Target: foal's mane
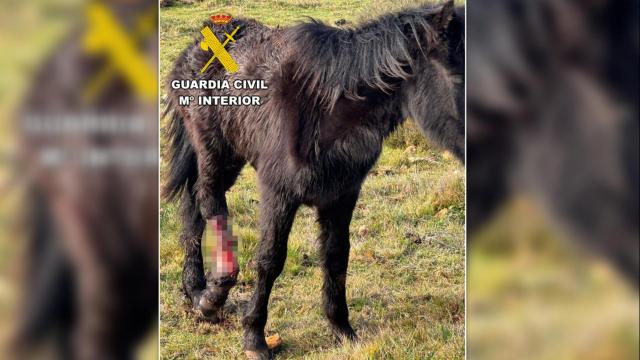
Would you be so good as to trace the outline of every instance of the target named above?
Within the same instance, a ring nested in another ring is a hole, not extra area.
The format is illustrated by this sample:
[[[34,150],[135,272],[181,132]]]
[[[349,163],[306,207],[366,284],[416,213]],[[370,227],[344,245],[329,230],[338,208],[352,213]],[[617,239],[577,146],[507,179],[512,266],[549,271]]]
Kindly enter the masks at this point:
[[[353,28],[334,28],[314,19],[290,28],[290,45],[293,49],[289,62],[294,80],[300,84],[300,92],[330,111],[341,96],[353,99],[362,99],[357,90],[367,87],[389,93],[395,86],[398,80],[405,80],[413,74],[418,56],[426,57],[435,48],[440,47],[438,32],[430,22],[430,19],[437,19],[447,4],[423,6],[385,15]]]

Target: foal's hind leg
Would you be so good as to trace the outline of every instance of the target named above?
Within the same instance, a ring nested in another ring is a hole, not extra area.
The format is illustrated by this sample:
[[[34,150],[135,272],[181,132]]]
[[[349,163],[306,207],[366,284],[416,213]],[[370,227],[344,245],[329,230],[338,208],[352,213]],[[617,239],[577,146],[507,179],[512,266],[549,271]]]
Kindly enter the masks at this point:
[[[201,246],[202,237],[206,226],[216,227],[218,221],[225,221],[228,214],[225,193],[233,184],[244,164],[244,160],[238,157],[228,145],[224,142],[221,131],[213,122],[189,122],[188,126],[191,134],[191,140],[197,155],[198,167],[198,179],[193,189],[189,188],[185,192],[188,199],[182,203],[188,205],[183,215],[183,220],[186,229],[184,234],[188,237],[188,241],[182,242],[185,246],[185,262],[183,272],[183,284],[188,297],[192,300],[194,308],[207,318],[213,321],[218,321],[220,317],[220,311],[226,300],[230,290],[235,284],[239,268],[228,274],[219,274],[209,273],[205,280]]]
[[[215,200],[223,205],[223,210],[219,211],[206,221],[196,200],[193,195],[193,186],[188,186],[183,195],[182,204],[182,220],[183,228],[181,236],[181,240],[185,253],[182,277],[185,292],[192,302],[195,309],[211,321],[220,321],[219,311],[224,304],[230,290],[235,284],[237,272],[226,276],[217,276],[213,273],[208,273],[205,279],[202,249],[201,244],[206,226],[214,226],[212,218],[227,216],[227,208],[224,193]],[[233,185],[243,165],[241,161],[224,168],[225,172],[220,178],[224,183],[224,191],[228,190]]]
[[[323,298],[324,310],[335,336],[341,341],[345,338],[349,340],[356,340],[356,334],[349,323],[346,299],[346,279],[350,247],[349,238],[349,226],[354,208],[358,198],[358,191],[350,194],[344,195],[335,202],[318,207],[318,219],[321,229],[320,242],[324,280],[323,285]]]
[[[224,273],[219,273],[213,269],[206,274],[206,287],[199,297],[198,302],[193,304],[204,316],[213,321],[219,321],[221,317],[221,311],[232,287],[235,286],[239,270],[239,266]],[[244,161],[238,160],[227,164],[221,168],[222,172],[216,177],[218,181],[222,182],[222,192],[205,192],[205,196],[212,196],[211,203],[216,204],[212,211],[210,207],[203,211],[201,204],[201,211],[204,215],[206,219],[206,226],[214,228],[226,228],[228,212],[226,201],[225,192],[232,186],[236,179],[244,164]],[[237,260],[233,254],[234,260],[234,265],[237,266]],[[220,247],[216,251],[224,251]]]
[[[183,289],[195,306],[198,303],[201,293],[205,287],[204,269],[203,260],[201,249],[201,240],[205,227],[205,222],[202,217],[193,194],[193,184],[188,184],[182,195],[181,206],[181,211],[182,231],[180,237],[180,242],[184,251],[184,259],[182,275],[182,279]]]

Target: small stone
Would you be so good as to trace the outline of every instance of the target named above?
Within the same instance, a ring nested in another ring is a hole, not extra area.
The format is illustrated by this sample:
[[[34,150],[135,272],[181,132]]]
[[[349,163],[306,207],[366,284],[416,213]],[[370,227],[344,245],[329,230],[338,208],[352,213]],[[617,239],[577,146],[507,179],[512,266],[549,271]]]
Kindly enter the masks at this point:
[[[273,335],[269,336],[265,339],[268,347],[271,351],[277,348],[282,344],[282,340],[278,333]]]

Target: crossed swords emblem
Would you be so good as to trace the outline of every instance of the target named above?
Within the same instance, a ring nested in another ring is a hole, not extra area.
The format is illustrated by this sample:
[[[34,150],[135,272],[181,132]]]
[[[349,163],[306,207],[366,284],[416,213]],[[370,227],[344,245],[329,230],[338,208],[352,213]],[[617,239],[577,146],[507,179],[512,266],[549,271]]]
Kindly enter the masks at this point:
[[[208,52],[210,49],[213,53],[213,55],[203,67],[200,72],[202,74],[217,57],[219,61],[229,73],[234,73],[238,71],[238,65],[232,58],[225,48],[229,41],[236,42],[233,37],[241,27],[238,26],[229,34],[225,32],[226,38],[222,44],[210,28],[208,26],[201,30],[201,32],[204,38],[200,43],[201,49]]]

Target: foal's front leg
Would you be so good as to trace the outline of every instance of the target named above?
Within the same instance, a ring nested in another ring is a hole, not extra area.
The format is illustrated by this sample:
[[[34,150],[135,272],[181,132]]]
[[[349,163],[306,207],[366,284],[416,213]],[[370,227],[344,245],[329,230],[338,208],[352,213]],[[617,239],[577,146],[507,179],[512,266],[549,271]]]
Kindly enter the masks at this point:
[[[346,299],[346,279],[350,247],[349,238],[349,227],[355,205],[357,201],[359,192],[355,191],[340,198],[336,201],[318,208],[318,219],[321,227],[320,246],[324,276],[323,289],[323,298],[324,310],[334,334],[340,342],[345,338],[349,340],[356,340],[356,334],[349,323]]]
[[[257,278],[253,295],[249,303],[243,320],[244,334],[244,348],[248,359],[267,359],[269,355],[264,332],[268,312],[267,307],[270,294],[275,280],[282,271],[286,258],[288,237],[299,202],[289,199],[285,196],[266,189],[262,193],[260,217],[261,237],[258,252],[255,259],[257,267]]]

